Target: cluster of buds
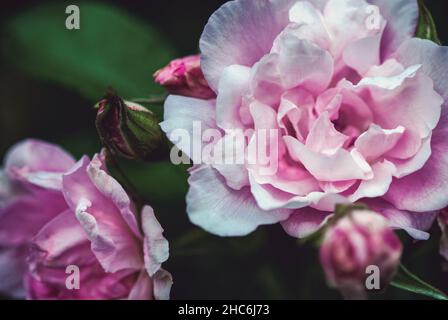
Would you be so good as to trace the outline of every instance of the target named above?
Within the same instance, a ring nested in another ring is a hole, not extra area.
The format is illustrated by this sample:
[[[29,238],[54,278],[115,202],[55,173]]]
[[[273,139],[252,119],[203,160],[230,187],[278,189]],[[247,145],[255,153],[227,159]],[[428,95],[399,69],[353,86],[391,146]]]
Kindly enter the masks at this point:
[[[368,289],[381,289],[391,281],[399,265],[402,251],[402,245],[399,239],[388,225],[388,221],[382,216],[369,210],[354,210],[329,227],[325,234],[320,251],[320,257],[329,285],[338,289],[347,299],[362,299],[366,297]],[[371,274],[374,279],[369,279]]]

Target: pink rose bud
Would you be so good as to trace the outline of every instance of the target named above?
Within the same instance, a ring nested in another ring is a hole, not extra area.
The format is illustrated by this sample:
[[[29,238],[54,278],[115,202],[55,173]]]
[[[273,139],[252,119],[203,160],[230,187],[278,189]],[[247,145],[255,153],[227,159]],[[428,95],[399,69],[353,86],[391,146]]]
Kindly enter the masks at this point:
[[[215,93],[210,88],[204,77],[200,64],[200,55],[194,55],[171,61],[167,66],[157,71],[154,75],[155,82],[163,86],[172,94],[205,99],[211,99],[216,97]]]
[[[347,299],[361,299],[366,297],[367,290],[380,289],[393,278],[399,264],[402,251],[402,246],[400,241],[393,231],[388,227],[388,222],[383,216],[367,210],[355,210],[345,217],[337,221],[335,225],[331,226],[326,233],[320,251],[320,257],[329,285],[339,289]]]

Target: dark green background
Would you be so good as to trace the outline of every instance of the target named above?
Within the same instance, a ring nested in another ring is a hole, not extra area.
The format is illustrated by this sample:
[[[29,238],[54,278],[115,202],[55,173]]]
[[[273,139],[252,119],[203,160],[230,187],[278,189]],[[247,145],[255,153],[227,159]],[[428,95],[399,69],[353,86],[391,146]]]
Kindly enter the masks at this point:
[[[1,54],[0,59],[0,153],[2,157],[9,146],[24,138],[35,137],[60,144],[77,157],[85,153],[91,155],[100,149],[94,126],[95,113],[92,106],[100,99],[108,84],[114,84],[124,91],[127,98],[138,98],[162,91],[152,83],[152,73],[175,57],[196,53],[201,32],[209,16],[225,1],[209,0],[159,0],[153,1],[54,1],[2,1],[0,13]],[[241,299],[246,298],[269,299],[319,299],[340,298],[338,293],[326,287],[314,247],[299,245],[296,240],[286,235],[279,225],[263,227],[248,237],[228,239],[209,235],[189,223],[185,211],[184,195],[187,189],[185,168],[174,167],[167,162],[149,164],[123,162],[139,190],[151,203],[165,228],[165,234],[171,243],[171,257],[165,268],[173,273],[175,283],[171,298],[186,299]],[[406,244],[404,262],[412,272],[443,290],[448,291],[447,274],[443,272],[442,260],[438,254],[439,232],[435,226],[431,241],[414,243],[406,236],[402,236]],[[81,29],[87,37],[71,41],[73,31],[64,30],[65,8],[67,4],[78,4],[81,10]],[[446,1],[430,1],[426,4],[434,16],[442,43],[448,44],[448,25],[446,21]],[[422,298],[390,287],[387,292],[375,294],[372,298]],[[154,104],[151,109],[160,115],[163,108]],[[124,33],[121,26],[130,24],[134,26]],[[147,37],[138,34],[137,30],[148,30]],[[94,15],[85,22],[83,16]]]

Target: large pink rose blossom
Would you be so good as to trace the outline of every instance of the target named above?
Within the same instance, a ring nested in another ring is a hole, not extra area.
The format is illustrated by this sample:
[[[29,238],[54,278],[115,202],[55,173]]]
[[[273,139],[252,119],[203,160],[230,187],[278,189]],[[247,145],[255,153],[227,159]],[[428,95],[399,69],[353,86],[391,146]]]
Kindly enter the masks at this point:
[[[201,37],[200,44],[202,56],[201,67],[210,87],[215,91],[217,99],[208,100],[172,95],[166,101],[162,128],[175,143],[171,135],[177,128],[192,132],[193,121],[200,121],[202,128],[219,129],[225,140],[228,130],[266,129],[279,130],[279,139],[272,146],[278,150],[278,171],[272,175],[263,175],[261,165],[220,165],[196,163],[190,172],[190,188],[187,198],[187,211],[192,222],[213,233],[224,236],[246,235],[261,225],[280,222],[291,236],[302,237],[317,229],[338,203],[365,202],[388,218],[391,226],[404,229],[419,240],[429,236],[424,232],[434,221],[436,211],[448,205],[448,122],[446,102],[448,98],[448,49],[426,40],[414,38],[418,17],[417,0],[257,0],[234,0],[226,3],[212,15]],[[254,140],[249,137],[245,142],[248,147]]]
[[[7,186],[16,184],[18,178],[26,182],[28,189],[12,197],[9,191],[5,193],[6,206],[2,207],[0,226],[0,234],[2,250],[13,253],[5,255],[5,263],[9,260],[10,268],[1,268],[0,283],[8,283],[9,278],[16,279],[18,288],[26,290],[26,296],[31,299],[168,299],[172,282],[171,275],[160,267],[168,257],[168,243],[162,234],[163,230],[150,207],[146,205],[138,216],[131,200],[118,182],[107,173],[103,154],[95,155],[92,161],[86,155],[77,163],[60,148],[40,141],[28,140],[14,147],[7,157],[5,169],[7,176],[1,188],[16,190]],[[76,265],[80,271],[80,289],[66,288],[67,266]],[[20,201],[14,208],[15,198],[29,200],[34,206],[32,211]],[[21,266],[14,269],[12,263]],[[22,255],[12,255],[19,251]],[[11,291],[3,290],[10,295]]]
[[[402,244],[396,235],[388,226],[388,221],[382,216],[370,211],[355,210],[345,217],[341,219],[326,232],[320,251],[320,259],[328,281],[331,286],[339,289],[348,298],[363,298],[366,294],[366,279],[375,269],[369,270],[372,266],[377,268],[379,279],[378,283],[369,283],[375,285],[377,290],[383,289],[394,276],[399,264],[402,251]]]

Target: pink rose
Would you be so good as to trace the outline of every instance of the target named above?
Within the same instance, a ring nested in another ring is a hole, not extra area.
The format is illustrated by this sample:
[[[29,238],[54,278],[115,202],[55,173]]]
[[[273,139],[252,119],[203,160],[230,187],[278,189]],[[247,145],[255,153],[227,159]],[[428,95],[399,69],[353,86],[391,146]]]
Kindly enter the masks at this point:
[[[0,234],[2,250],[14,252],[22,249],[24,254],[11,261],[11,255],[5,257],[5,263],[21,265],[21,269],[6,269],[1,266],[0,284],[12,276],[17,282],[17,287],[26,287],[26,297],[33,299],[168,299],[172,280],[169,273],[161,269],[161,264],[168,259],[168,243],[162,234],[163,230],[154,215],[152,208],[148,206],[144,207],[138,220],[133,204],[121,185],[107,173],[103,154],[97,155],[91,161],[85,156],[76,164],[71,157],[58,147],[30,139],[14,147],[7,157],[5,169],[6,173],[17,172],[30,186],[29,191],[23,191],[19,199],[25,197],[37,205],[32,212],[20,203],[14,209],[9,205],[3,206],[0,218]],[[67,267],[75,265],[79,270],[79,289],[71,289],[66,287]],[[3,239],[13,239],[12,236],[26,238],[26,241],[5,243]],[[15,200],[9,195],[4,198],[7,204]],[[10,178],[2,186],[15,181]],[[44,198],[47,193],[53,196]]]
[[[263,174],[264,165],[246,163],[231,165],[196,162],[190,174],[187,212],[192,222],[213,233],[224,236],[246,235],[261,225],[280,222],[291,236],[302,237],[317,229],[338,203],[366,202],[374,209],[387,217],[391,226],[404,229],[419,240],[429,236],[424,231],[435,221],[435,211],[448,205],[448,129],[447,99],[448,49],[426,40],[413,38],[418,20],[418,5],[416,0],[315,0],[311,1],[283,0],[238,0],[228,2],[212,15],[200,39],[202,69],[209,85],[217,95],[216,101],[173,95],[166,100],[164,120],[160,125],[171,140],[188,155],[188,144],[178,142],[174,133],[179,129],[187,130],[193,138],[194,121],[200,122],[202,129],[215,129],[223,134],[220,141],[198,141],[203,147],[218,146],[228,140],[230,130],[269,130],[278,131],[278,138],[270,143],[278,168],[274,174]],[[250,148],[256,139],[250,136],[244,142],[244,147]]]
[[[388,222],[384,217],[373,212],[358,210],[341,219],[326,232],[320,251],[320,259],[328,281],[331,286],[339,289],[348,298],[364,298],[366,291],[366,280],[369,275],[375,276],[374,272],[378,272],[379,280],[378,284],[373,281],[369,284],[375,285],[377,290],[382,289],[394,276],[400,261],[402,246],[400,240],[388,226]],[[372,266],[377,269],[370,269]]]
[[[189,56],[171,61],[167,66],[157,71],[154,75],[155,82],[163,86],[172,94],[176,94],[203,99],[210,99],[216,96],[214,92],[209,87],[205,79],[200,66],[200,55],[196,55],[192,56]]]
[[[27,269],[26,259],[33,236],[46,224],[68,207],[60,190],[62,182],[62,174],[68,170],[75,164],[75,160],[68,154],[57,146],[34,140],[27,140],[17,144],[7,153],[3,170],[0,170],[0,292],[16,298],[21,298],[25,296],[25,292],[23,284],[23,279]]]

